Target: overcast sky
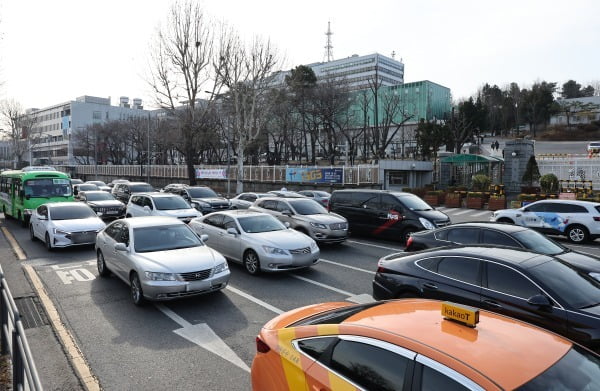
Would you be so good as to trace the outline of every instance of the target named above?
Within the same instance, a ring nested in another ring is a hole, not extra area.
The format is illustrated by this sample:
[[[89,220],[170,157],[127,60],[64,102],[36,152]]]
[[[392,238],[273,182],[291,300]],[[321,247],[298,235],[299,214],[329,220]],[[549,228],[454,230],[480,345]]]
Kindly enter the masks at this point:
[[[571,78],[584,85],[600,80],[600,0],[545,1],[425,0],[311,0],[297,1],[275,0],[210,0],[202,2],[207,13],[234,26],[245,37],[256,35],[270,38],[287,60],[286,68],[325,60],[327,22],[331,22],[334,59],[377,52],[389,56],[394,52],[405,65],[405,83],[427,79],[450,88],[455,100],[473,95],[486,82],[503,87],[513,81],[524,87],[543,80],[563,83]],[[119,103],[119,97],[142,98],[147,107],[152,102],[151,95],[143,76],[148,70],[148,48],[159,24],[164,20],[171,3],[167,0],[0,0],[0,99],[14,99],[27,108],[41,108],[71,100],[83,95],[111,97],[113,105]]]

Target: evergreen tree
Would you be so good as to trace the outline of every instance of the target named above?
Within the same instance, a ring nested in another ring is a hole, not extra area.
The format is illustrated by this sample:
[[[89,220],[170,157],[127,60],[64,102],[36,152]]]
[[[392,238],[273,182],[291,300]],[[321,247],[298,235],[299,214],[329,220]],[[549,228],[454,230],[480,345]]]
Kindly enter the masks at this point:
[[[533,154],[529,159],[526,167],[525,172],[522,178],[522,181],[527,183],[531,187],[534,182],[538,181],[541,175],[540,174],[537,162]]]

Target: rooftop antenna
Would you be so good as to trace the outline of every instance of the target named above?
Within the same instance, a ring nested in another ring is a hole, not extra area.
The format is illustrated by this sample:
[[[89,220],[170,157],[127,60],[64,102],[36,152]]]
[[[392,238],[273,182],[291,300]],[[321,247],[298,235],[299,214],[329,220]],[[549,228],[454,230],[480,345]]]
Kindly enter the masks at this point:
[[[328,21],[328,29],[326,33],[324,34],[327,36],[325,49],[326,49],[325,55],[327,60],[327,62],[329,62],[333,60],[333,48],[331,40],[331,36],[333,35],[330,28],[330,21]]]
[[[391,55],[392,59],[395,59],[396,52],[394,51],[392,51]]]

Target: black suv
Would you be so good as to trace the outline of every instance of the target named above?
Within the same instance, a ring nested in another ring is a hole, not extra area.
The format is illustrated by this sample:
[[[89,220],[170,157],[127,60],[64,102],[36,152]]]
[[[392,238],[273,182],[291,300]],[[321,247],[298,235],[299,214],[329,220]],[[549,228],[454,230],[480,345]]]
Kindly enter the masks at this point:
[[[205,186],[197,186],[171,187],[167,186],[163,191],[169,193],[180,195],[189,202],[198,210],[204,214],[208,214],[217,211],[230,209],[231,203],[228,199],[219,195],[209,187]]]
[[[130,197],[133,193],[150,192],[154,192],[154,188],[150,184],[143,182],[129,182],[125,183],[116,183],[113,188],[111,192],[116,199],[126,204],[128,203]]]
[[[358,190],[337,190],[333,192],[328,205],[329,210],[345,217],[349,223],[349,229],[354,233],[361,233],[384,238],[406,242],[411,233],[427,229],[432,229],[450,224],[450,218],[445,214],[436,210],[416,195],[409,193],[384,190]]]

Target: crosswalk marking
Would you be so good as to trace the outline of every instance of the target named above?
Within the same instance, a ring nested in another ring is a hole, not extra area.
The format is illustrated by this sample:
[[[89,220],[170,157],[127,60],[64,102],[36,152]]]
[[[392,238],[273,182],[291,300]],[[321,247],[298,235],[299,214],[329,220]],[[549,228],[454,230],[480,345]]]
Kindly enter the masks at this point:
[[[476,213],[471,216],[477,216],[475,217],[481,216],[492,213],[489,211],[481,211],[483,212]]]
[[[452,214],[454,215],[455,216],[456,216],[471,212],[473,210],[469,209],[465,209],[460,211]]]

